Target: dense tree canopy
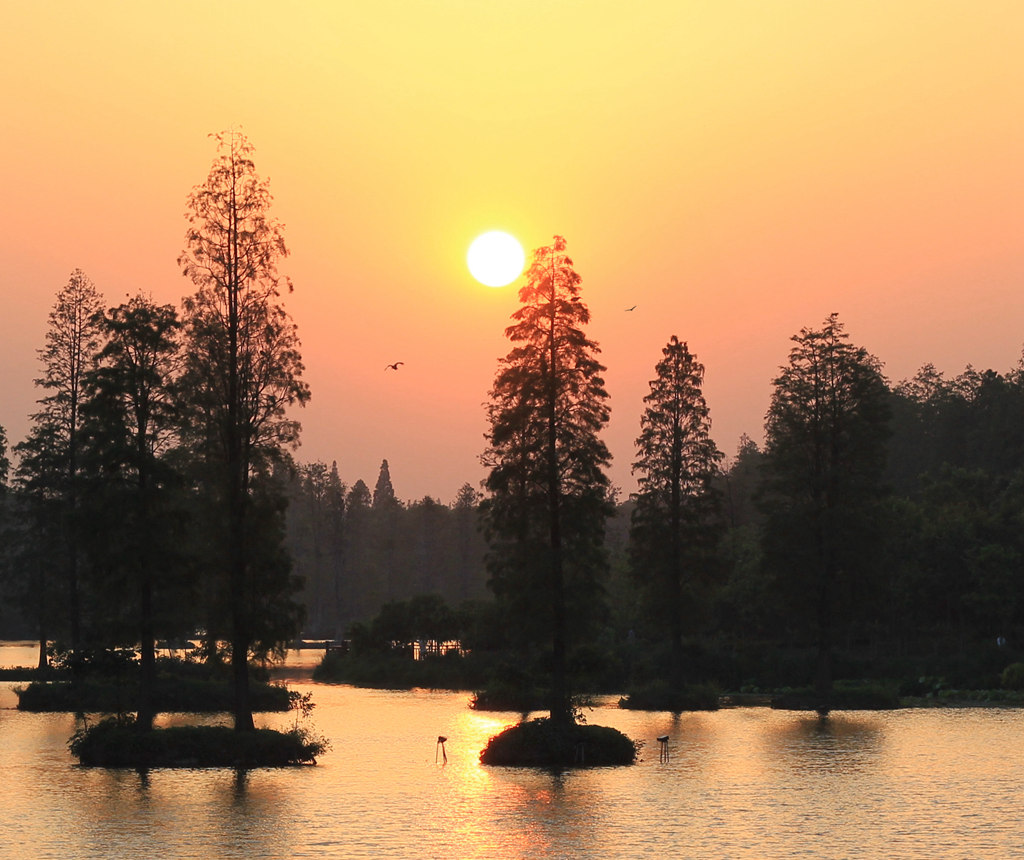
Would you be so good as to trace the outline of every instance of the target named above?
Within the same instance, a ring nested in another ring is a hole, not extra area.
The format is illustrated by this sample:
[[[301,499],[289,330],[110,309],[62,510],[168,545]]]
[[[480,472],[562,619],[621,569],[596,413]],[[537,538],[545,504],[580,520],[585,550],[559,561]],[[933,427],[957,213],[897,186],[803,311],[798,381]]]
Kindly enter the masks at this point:
[[[177,372],[179,322],[176,309],[169,305],[160,306],[140,294],[106,312],[99,319],[103,343],[83,384],[87,399],[83,406],[83,457],[88,488],[83,502],[88,507],[90,523],[105,523],[102,529],[91,528],[84,537],[93,566],[103,568],[102,580],[95,583],[93,591],[102,598],[116,603],[115,594],[136,596],[131,627],[135,635],[125,639],[139,642],[141,669],[140,701],[137,718],[141,727],[150,728],[153,720],[152,689],[154,685],[158,606],[176,606],[187,594],[172,588],[180,580],[173,575],[181,529],[167,497],[178,481],[163,457],[172,441],[174,426],[174,384]],[[183,635],[188,628],[164,628],[163,635]]]

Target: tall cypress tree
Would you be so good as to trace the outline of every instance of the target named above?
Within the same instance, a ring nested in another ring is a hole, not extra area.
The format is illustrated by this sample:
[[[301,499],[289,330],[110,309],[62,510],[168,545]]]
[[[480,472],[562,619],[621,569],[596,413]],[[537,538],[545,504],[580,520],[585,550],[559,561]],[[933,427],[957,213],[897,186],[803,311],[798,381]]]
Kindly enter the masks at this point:
[[[637,459],[633,466],[639,486],[631,523],[631,545],[634,570],[653,599],[650,607],[667,621],[671,646],[672,680],[677,686],[683,682],[682,650],[684,586],[693,581],[708,563],[713,540],[713,519],[717,499],[712,484],[722,457],[710,436],[710,416],[702,391],[704,368],[689,351],[686,343],[672,336],[657,364],[641,421],[641,432],[636,441]]]
[[[788,581],[795,599],[810,595],[817,650],[816,690],[819,712],[828,712],[832,683],[832,645],[836,591],[840,581],[863,575],[865,551],[872,543],[872,509],[882,492],[889,414],[889,395],[879,361],[862,347],[852,345],[836,314],[829,315],[820,329],[803,329],[794,337],[789,359],[774,381],[774,389],[766,419],[765,478],[764,491],[766,557]]]
[[[59,291],[49,316],[44,348],[39,351],[44,373],[34,383],[48,393],[38,401],[41,408],[34,416],[28,438],[17,446],[20,460],[17,473],[18,485],[31,499],[27,513],[36,520],[36,527],[25,533],[28,538],[48,532],[57,534],[62,560],[59,566],[67,595],[68,630],[72,669],[78,673],[83,636],[81,585],[81,556],[77,517],[81,478],[81,432],[84,375],[94,361],[101,341],[99,320],[103,305],[100,293],[82,270],[76,268],[65,286]],[[40,578],[34,596],[38,603],[40,665],[44,665],[49,622],[48,597],[53,588],[46,575],[48,564],[41,560],[36,570]]]
[[[574,720],[566,663],[573,635],[578,639],[600,604],[602,576],[608,564],[603,550],[604,524],[611,511],[606,469],[611,457],[599,433],[610,417],[597,344],[583,333],[591,315],[580,297],[581,280],[566,252],[565,240],[557,235],[551,244],[536,249],[519,296],[520,306],[505,334],[514,346],[500,363],[490,395],[488,445],[482,459],[490,471],[484,485],[490,494],[483,504],[486,531],[490,544],[488,563],[496,596],[507,606],[514,624],[527,636],[545,635],[551,647],[551,689],[549,707],[553,723],[569,724]]]
[[[184,301],[187,345],[184,384],[190,410],[185,426],[194,450],[201,451],[216,475],[211,487],[224,518],[222,540],[232,666],[235,688],[234,717],[236,730],[253,729],[248,676],[248,650],[259,637],[257,612],[279,591],[282,601],[293,590],[288,569],[267,569],[265,559],[284,561],[275,545],[256,550],[258,540],[278,541],[278,528],[271,523],[279,514],[271,468],[287,447],[297,444],[300,424],[286,416],[287,407],[308,402],[310,389],[304,381],[297,329],[281,302],[281,288],[291,291],[291,283],[278,273],[278,264],[287,254],[281,225],[269,215],[271,200],[268,183],[257,175],[251,146],[243,135],[233,132],[217,135],[218,152],[206,181],[190,193],[186,245],[178,264],[198,290]]]

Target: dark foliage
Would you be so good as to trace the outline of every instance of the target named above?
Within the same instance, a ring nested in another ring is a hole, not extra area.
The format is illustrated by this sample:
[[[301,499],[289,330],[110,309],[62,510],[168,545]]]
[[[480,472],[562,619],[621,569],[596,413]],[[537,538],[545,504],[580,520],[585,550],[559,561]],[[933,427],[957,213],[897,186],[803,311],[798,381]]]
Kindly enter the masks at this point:
[[[661,680],[646,686],[631,690],[627,696],[620,699],[619,706],[626,709],[637,710],[681,712],[688,711],[703,711],[718,710],[720,703],[721,691],[715,686],[710,684],[700,685],[691,685],[678,689]]]
[[[66,681],[32,682],[27,687],[16,689],[19,710],[37,712],[125,713],[137,711],[140,693],[138,680],[122,681],[89,678],[73,683]],[[199,713],[231,712],[232,708],[232,686],[228,679],[221,680],[191,679],[158,677],[152,684],[152,708],[157,712],[170,713],[186,712]],[[252,707],[255,712],[286,711],[290,708],[288,690],[284,687],[270,684],[253,683],[250,688]]]
[[[134,723],[118,719],[109,719],[77,732],[69,743],[70,750],[82,765],[112,768],[185,768],[224,767],[237,768],[278,767],[303,764],[315,764],[316,759],[328,747],[323,740],[311,738],[301,728],[284,733],[264,728],[242,733],[222,726],[189,726],[141,731]]]

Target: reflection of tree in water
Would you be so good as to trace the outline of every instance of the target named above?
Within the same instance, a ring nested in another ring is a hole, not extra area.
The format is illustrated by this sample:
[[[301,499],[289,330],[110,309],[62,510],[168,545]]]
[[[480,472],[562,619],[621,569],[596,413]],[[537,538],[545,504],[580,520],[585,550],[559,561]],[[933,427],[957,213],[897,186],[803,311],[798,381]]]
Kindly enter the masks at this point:
[[[602,795],[593,778],[593,771],[522,771],[517,769],[512,772],[501,792],[503,803],[500,808],[488,810],[494,837],[499,841],[500,856],[515,857],[537,857],[554,856],[570,841],[576,856],[601,856],[599,835],[607,832],[600,824],[601,813],[608,814]]]
[[[198,794],[206,810],[206,826],[197,829],[208,848],[210,857],[245,856],[250,857],[293,857],[297,836],[289,822],[298,820],[297,812],[290,807],[287,769],[276,771],[238,769],[232,772],[221,771],[215,775],[204,792]]]
[[[859,772],[871,768],[880,758],[884,729],[876,717],[833,714],[824,720],[815,716],[793,716],[789,719],[781,719],[767,727],[764,737],[764,747],[769,758],[793,769],[840,773]]]

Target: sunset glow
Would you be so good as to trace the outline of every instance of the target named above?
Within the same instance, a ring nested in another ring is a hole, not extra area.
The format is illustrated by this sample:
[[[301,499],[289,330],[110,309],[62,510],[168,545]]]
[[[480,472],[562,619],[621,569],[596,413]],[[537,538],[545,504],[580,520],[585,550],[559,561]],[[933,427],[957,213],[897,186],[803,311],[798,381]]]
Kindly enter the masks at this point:
[[[466,244],[488,225],[500,225],[531,251],[558,233],[568,240],[607,373],[613,482],[627,494],[636,487],[630,468],[643,398],[661,346],[675,333],[703,362],[714,439],[731,456],[742,432],[761,440],[771,381],[796,331],[838,311],[855,341],[880,357],[892,381],[912,376],[926,361],[954,376],[967,365],[1006,371],[1018,360],[1024,338],[1024,254],[1021,249],[1024,5],[1005,2],[752,2],[517,2],[351,3],[135,4],[98,0],[88,4],[7,4],[0,34],[0,188],[0,274],[5,302],[0,318],[0,420],[13,444],[24,437],[39,393],[32,385],[50,304],[74,268],[83,269],[111,303],[139,290],[177,304],[191,289],[175,265],[184,243],[186,196],[206,175],[215,149],[207,135],[237,126],[252,141],[258,172],[268,179],[290,254],[282,267],[296,288],[285,300],[298,328],[312,400],[302,413],[301,461],[336,460],[344,481],[372,480],[387,457],[398,497],[452,499],[461,483],[480,484],[486,397],[516,302],[515,290],[482,289],[466,267]],[[382,383],[381,368],[398,358],[406,364]]]

